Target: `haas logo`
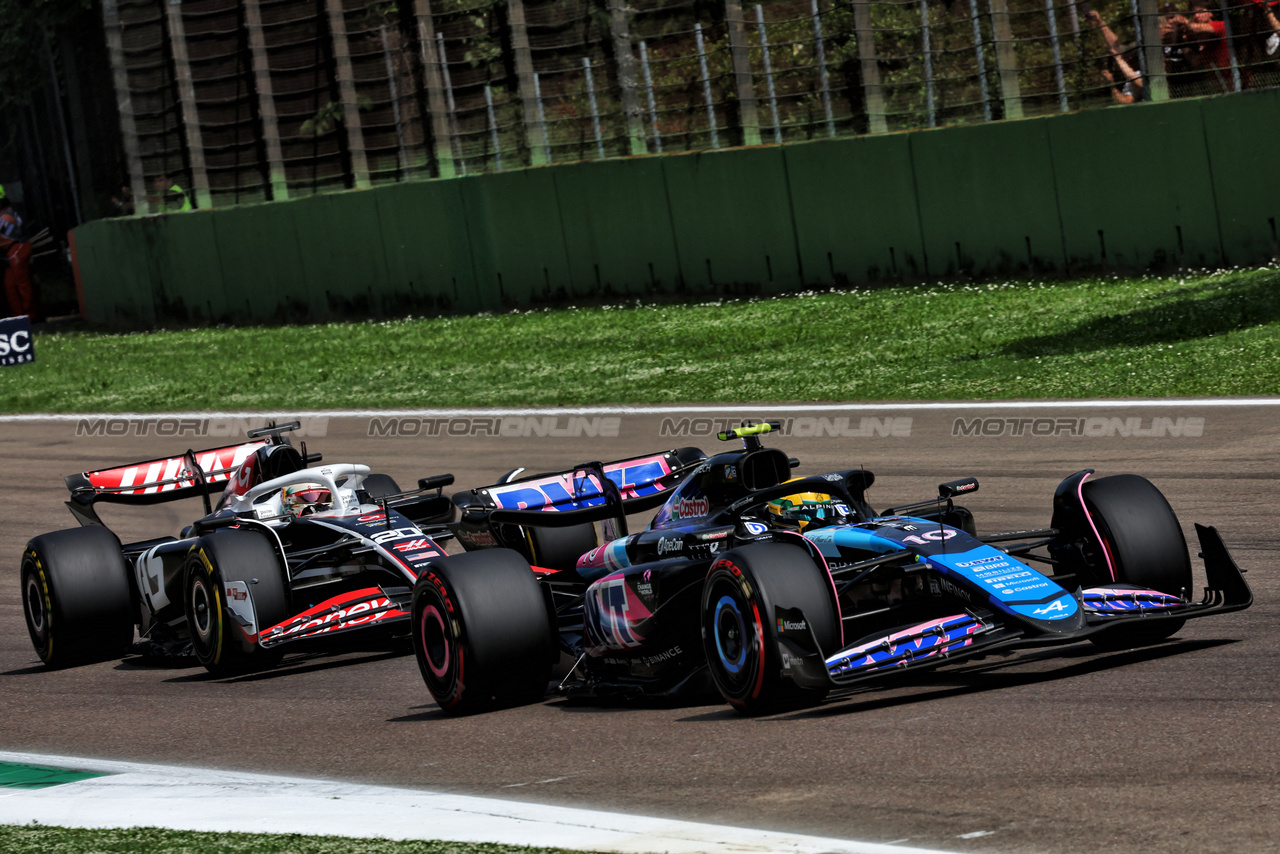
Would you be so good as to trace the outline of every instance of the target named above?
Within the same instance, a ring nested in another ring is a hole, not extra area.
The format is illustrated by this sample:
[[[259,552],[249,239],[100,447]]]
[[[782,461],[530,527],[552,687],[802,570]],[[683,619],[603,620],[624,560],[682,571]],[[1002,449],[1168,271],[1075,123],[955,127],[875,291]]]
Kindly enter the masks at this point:
[[[254,483],[257,460],[257,454],[250,454],[244,461],[237,472],[234,479],[229,485],[228,490],[231,494],[240,495],[247,493]]]

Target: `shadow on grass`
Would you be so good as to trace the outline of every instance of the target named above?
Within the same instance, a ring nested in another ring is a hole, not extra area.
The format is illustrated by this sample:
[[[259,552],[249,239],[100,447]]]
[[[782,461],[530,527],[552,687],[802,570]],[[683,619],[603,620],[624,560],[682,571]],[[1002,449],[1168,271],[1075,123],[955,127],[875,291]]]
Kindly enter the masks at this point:
[[[1124,347],[1187,342],[1269,324],[1280,321],[1280,274],[1242,276],[1234,281],[1226,277],[1165,297],[1157,297],[1153,304],[1126,313],[1091,319],[1051,335],[1027,337],[1007,344],[998,352],[1017,358],[1065,355]]]

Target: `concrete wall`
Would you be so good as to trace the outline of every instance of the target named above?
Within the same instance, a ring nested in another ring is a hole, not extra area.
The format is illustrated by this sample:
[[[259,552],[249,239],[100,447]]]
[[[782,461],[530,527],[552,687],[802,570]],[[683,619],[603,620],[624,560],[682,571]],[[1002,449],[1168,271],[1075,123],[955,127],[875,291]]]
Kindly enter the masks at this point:
[[[1269,149],[1280,121],[1280,91],[1273,90],[962,127],[788,145],[577,163],[398,185],[271,204],[89,223],[74,232],[86,318],[105,325],[141,327],[159,323],[297,321],[444,311],[477,312],[579,300],[674,295],[768,294],[835,285],[1011,275],[1079,275],[1102,269],[1123,271],[1264,263],[1277,254],[1280,184]]]

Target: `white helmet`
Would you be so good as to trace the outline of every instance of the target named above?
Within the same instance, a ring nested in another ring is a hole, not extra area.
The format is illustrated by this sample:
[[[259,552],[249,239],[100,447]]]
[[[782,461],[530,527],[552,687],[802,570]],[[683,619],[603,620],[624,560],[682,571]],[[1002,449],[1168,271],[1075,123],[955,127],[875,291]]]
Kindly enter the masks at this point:
[[[332,509],[333,499],[329,488],[319,483],[300,483],[284,487],[281,491],[281,498],[285,512],[297,517],[301,517]]]

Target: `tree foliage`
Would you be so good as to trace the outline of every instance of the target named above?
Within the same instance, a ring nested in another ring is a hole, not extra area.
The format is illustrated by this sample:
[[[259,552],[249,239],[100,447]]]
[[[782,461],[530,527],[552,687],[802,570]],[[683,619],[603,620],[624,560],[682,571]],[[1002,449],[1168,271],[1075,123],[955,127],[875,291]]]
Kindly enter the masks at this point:
[[[48,59],[44,47],[55,31],[67,25],[94,6],[93,0],[0,0],[0,113],[7,116],[15,109],[28,105],[46,78]]]

